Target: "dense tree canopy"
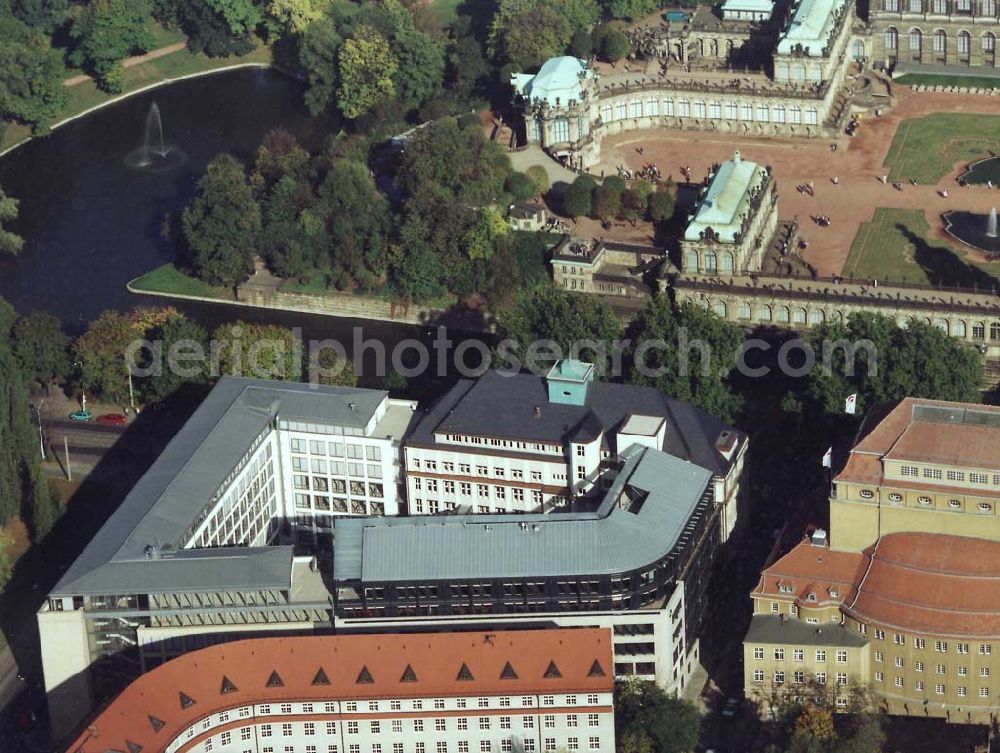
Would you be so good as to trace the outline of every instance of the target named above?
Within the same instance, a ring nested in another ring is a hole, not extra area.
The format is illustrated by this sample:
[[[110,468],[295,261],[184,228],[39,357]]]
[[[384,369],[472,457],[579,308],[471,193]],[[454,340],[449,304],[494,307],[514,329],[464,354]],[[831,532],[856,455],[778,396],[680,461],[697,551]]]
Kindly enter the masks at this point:
[[[683,401],[690,401],[712,414],[729,421],[733,420],[742,402],[729,381],[745,336],[741,329],[701,307],[686,303],[675,309],[667,297],[662,295],[654,298],[636,321],[629,333],[633,343],[632,362],[629,379],[632,383],[654,386],[669,395]]]
[[[62,82],[65,72],[60,52],[52,48],[50,41],[45,34],[0,9],[0,116],[29,124],[38,132],[45,132],[66,102],[66,90]]]
[[[632,753],[688,753],[695,750],[698,740],[701,716],[697,708],[688,701],[668,696],[656,683],[633,680],[617,684],[615,705],[616,729],[623,740],[627,739]]]
[[[17,315],[5,301],[0,300],[0,526],[4,525],[15,515],[19,514],[27,526],[34,540],[42,538],[55,522],[58,512],[58,505],[52,498],[41,467],[37,429],[31,424],[32,416],[28,398],[27,379],[14,353],[12,338],[12,329]]]
[[[199,277],[211,284],[234,286],[243,280],[250,272],[261,223],[259,207],[247,182],[243,166],[234,158],[228,155],[220,155],[211,162],[198,185],[198,194],[193,203],[184,210],[182,217],[183,234],[190,251],[192,266]]]
[[[110,92],[121,92],[124,86],[123,71],[120,62],[130,54],[147,52],[151,47],[153,40],[150,28],[152,7],[150,0],[91,0],[75,19],[70,29],[70,34],[75,46],[70,56],[71,62],[86,69],[94,75],[101,86]]]
[[[524,363],[528,350],[533,343],[547,340],[557,344],[565,357],[580,357],[584,360],[593,360],[598,364],[601,375],[610,376],[614,341],[620,338],[622,326],[610,308],[592,296],[568,291],[549,285],[542,285],[520,294],[512,306],[498,313],[497,322],[499,339],[512,341],[510,351]],[[583,347],[585,342],[602,344],[603,353],[590,346]],[[551,365],[551,361],[542,359],[538,365]]]
[[[981,361],[978,353],[930,324],[912,319],[903,329],[891,317],[867,313],[854,313],[845,322],[835,320],[815,329],[808,339],[818,359],[808,378],[807,394],[823,409],[830,412],[841,412],[848,394],[858,393],[861,406],[900,399],[907,396],[974,402],[980,402]]]
[[[399,66],[385,38],[374,29],[362,26],[352,38],[347,40],[340,50],[338,58],[339,85],[337,90],[339,110],[348,118],[356,118],[366,113],[377,105],[395,95],[395,85],[393,79]]]
[[[4,224],[16,220],[19,214],[19,201],[6,195],[0,186],[0,255],[17,255],[23,247],[23,239],[16,234],[4,228]]]
[[[69,340],[62,330],[58,319],[50,313],[42,311],[35,311],[17,320],[12,331],[15,353],[24,377],[42,385],[46,385],[64,380],[68,376],[70,367],[68,346]]]

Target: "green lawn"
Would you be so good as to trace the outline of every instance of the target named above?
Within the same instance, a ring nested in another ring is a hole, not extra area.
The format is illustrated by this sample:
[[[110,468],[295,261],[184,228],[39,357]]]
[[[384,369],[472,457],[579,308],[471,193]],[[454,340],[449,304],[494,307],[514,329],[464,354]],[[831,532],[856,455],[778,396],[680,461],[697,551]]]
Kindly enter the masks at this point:
[[[458,6],[462,4],[465,0],[434,0],[434,10],[440,21],[442,27],[450,26],[457,19],[458,13]]]
[[[132,281],[131,285],[134,289],[152,293],[164,293],[215,298],[232,300],[234,296],[231,290],[223,287],[212,286],[188,275],[179,269],[172,263],[168,263],[151,271]]]
[[[262,45],[246,55],[223,58],[211,58],[201,53],[195,54],[185,49],[125,70],[125,93],[132,92],[143,87],[163,80],[248,62],[271,63],[271,49]],[[115,97],[102,91],[91,80],[68,88],[67,102],[56,120],[59,121],[111,100]],[[0,146],[1,151],[31,136],[30,128],[17,124],[7,124]],[[157,39],[157,48],[184,40],[183,35],[161,30]],[[67,78],[80,73],[76,70],[67,70]]]
[[[1000,78],[996,77],[965,75],[940,75],[916,73],[908,73],[894,79],[894,83],[908,85],[953,86],[985,89],[1000,88]]]
[[[903,120],[899,125],[884,164],[888,171],[890,180],[897,181],[915,180],[919,183],[935,185],[959,163],[969,163],[988,156],[1000,146],[1000,116],[946,113],[935,113],[919,118]]]
[[[1000,283],[1000,263],[987,263],[970,260],[965,252],[941,239],[929,237],[929,227],[923,212],[919,210],[876,208],[872,221],[861,225],[853,242],[843,272],[844,276],[878,279],[882,284],[905,282],[923,284],[957,285],[963,287],[990,288]]]

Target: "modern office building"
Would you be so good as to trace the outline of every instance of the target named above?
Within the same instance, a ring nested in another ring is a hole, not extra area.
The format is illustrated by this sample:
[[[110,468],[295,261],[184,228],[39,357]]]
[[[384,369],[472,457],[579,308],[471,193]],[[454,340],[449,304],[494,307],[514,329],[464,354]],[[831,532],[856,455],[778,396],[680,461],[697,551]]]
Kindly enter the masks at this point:
[[[876,410],[867,416],[860,436],[843,468],[834,478],[830,500],[831,546],[837,550],[860,551],[887,534],[907,531],[951,534],[1000,541],[1000,407],[906,398],[887,410]]]
[[[477,380],[461,380],[421,418],[404,444],[408,512],[415,515],[463,509],[481,513],[540,512],[562,507],[581,498],[600,497],[606,487],[607,471],[618,463],[618,456],[633,445],[659,450],[710,472],[714,501],[720,508],[719,521],[725,541],[735,526],[744,494],[741,483],[748,440],[746,435],[692,405],[667,397],[656,389],[595,380],[594,365],[570,359],[559,361],[545,377],[527,373],[512,375],[490,370]]]
[[[681,263],[683,273],[730,276],[760,271],[764,253],[777,227],[777,188],[769,168],[742,159],[737,149],[733,158],[717,166],[710,175],[696,205],[681,242]]]
[[[102,710],[67,749],[67,753],[147,752],[194,753],[536,753],[559,750],[614,752],[615,746],[610,632],[594,629],[535,631],[267,638],[244,640],[199,650],[165,663],[139,678]]]
[[[618,472],[596,512],[562,512],[511,516],[449,515],[337,520],[335,524],[335,623],[337,630],[398,631],[437,629],[492,629],[551,626],[611,627],[614,634],[614,675],[654,680],[669,690],[683,690],[698,661],[700,630],[711,568],[721,546],[721,505],[715,501],[713,473],[695,463],[635,443],[623,452]]]
[[[54,587],[37,617],[45,679],[55,733],[62,733],[106,693],[105,684],[153,666],[171,656],[205,645],[211,636],[255,631],[306,630],[331,625],[330,600],[312,553],[328,550],[333,519],[339,516],[396,514],[401,486],[399,455],[402,439],[415,415],[412,404],[389,399],[386,392],[243,379],[223,378]],[[295,557],[295,543],[307,545],[304,557]]]
[[[889,533],[860,552],[832,551],[820,531],[766,569],[753,593],[754,617],[744,643],[745,693],[766,711],[778,695],[811,693],[823,689],[835,698],[837,707],[847,707],[852,689],[871,689],[876,705],[890,714],[943,717],[955,723],[993,723],[1000,708],[1000,591],[1000,542],[962,536],[928,533]]]

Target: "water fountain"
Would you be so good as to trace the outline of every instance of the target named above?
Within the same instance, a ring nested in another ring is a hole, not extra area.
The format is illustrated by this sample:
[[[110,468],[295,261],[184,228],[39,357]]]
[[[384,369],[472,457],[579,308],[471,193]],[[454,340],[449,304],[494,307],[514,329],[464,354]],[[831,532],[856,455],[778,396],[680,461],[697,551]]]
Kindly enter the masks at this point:
[[[165,143],[162,117],[158,104],[153,102],[147,114],[143,130],[143,137],[141,146],[127,156],[126,163],[131,167],[148,171],[161,172],[173,169],[181,165],[185,160],[185,155],[179,150]]]
[[[998,219],[997,210],[994,206],[988,215],[970,212],[954,211],[944,214],[945,228],[948,233],[958,240],[967,245],[983,251],[991,257],[1000,260],[1000,238],[998,238]]]

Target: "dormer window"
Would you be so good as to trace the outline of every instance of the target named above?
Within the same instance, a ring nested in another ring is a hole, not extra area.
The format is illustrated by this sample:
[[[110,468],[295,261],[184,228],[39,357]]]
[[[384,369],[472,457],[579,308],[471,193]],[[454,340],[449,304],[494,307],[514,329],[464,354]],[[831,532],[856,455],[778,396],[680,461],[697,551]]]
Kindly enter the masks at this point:
[[[951,499],[948,503],[949,509],[961,509],[961,504],[960,500],[956,499]]]
[[[863,499],[872,499],[874,496],[874,492],[869,489],[863,489],[859,491],[859,496]]]
[[[978,505],[978,509],[982,512],[990,512],[992,508],[991,504],[987,502],[980,502]]]
[[[839,590],[835,587],[830,587],[829,592],[830,596],[834,598],[838,598],[839,596]]]
[[[811,592],[807,596],[807,601],[812,602],[816,602],[817,600],[816,594]]]
[[[897,492],[893,492],[888,495],[889,501],[899,503],[897,502],[902,502],[903,498],[902,494]]]
[[[920,496],[917,501],[919,505],[924,506],[930,506],[932,503],[932,499],[928,496]]]

